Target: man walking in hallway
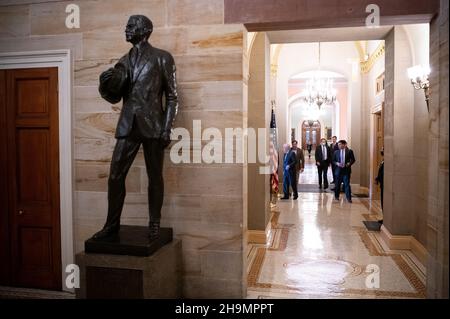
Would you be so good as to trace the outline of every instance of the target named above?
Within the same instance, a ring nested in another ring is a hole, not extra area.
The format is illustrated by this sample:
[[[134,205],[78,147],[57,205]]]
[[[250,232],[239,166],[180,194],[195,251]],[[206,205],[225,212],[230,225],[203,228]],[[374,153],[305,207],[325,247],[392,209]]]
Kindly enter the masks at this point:
[[[285,153],[283,163],[283,174],[284,172],[283,181],[283,187],[284,197],[280,198],[283,200],[289,199],[289,186],[291,186],[293,191],[293,198],[295,201],[298,197],[297,187],[295,175],[296,171],[296,157],[295,153],[291,149],[290,144],[284,144],[283,148]]]
[[[347,147],[347,143],[344,139],[338,142],[339,146],[339,150],[334,153],[333,160],[336,166],[336,176],[335,199],[339,200],[340,189],[340,185],[343,181],[347,202],[352,203],[350,182],[351,172],[351,166],[356,162],[354,154],[352,150]]]
[[[379,165],[378,174],[375,180],[378,185],[380,186],[381,198],[381,206],[383,210],[383,198],[384,180],[384,158]],[[384,157],[384,147],[383,147],[380,152],[382,157]]]
[[[307,145],[308,157],[311,158],[312,147],[312,143],[309,141],[308,140]]]
[[[317,166],[319,178],[319,188],[322,189],[322,180],[323,182],[324,189],[328,189],[328,177],[327,179],[328,168],[331,162],[331,153],[330,148],[327,144],[326,138],[322,138],[320,146],[317,147],[315,153],[316,166]]]
[[[295,174],[296,180],[296,185],[298,185],[299,179],[299,174],[303,172],[304,170],[304,157],[303,150],[300,148],[298,148],[298,142],[297,140],[293,140],[292,143],[292,151],[295,153],[296,157],[296,170]]]
[[[331,158],[333,158],[334,154],[335,151],[339,150],[339,147],[337,141],[337,136],[333,136],[332,138],[332,142],[330,146],[331,154]],[[335,184],[335,169],[336,167],[333,161],[332,161],[331,165],[333,181],[332,180],[331,184]]]

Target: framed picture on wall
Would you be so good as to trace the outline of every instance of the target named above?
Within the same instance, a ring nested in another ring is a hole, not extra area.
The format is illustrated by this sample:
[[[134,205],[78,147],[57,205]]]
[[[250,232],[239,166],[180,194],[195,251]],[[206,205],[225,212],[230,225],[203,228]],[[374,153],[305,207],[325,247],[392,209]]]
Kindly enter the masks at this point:
[[[385,83],[385,74],[383,71],[383,73],[379,75],[376,79],[376,93],[377,95],[383,92],[384,91]]]

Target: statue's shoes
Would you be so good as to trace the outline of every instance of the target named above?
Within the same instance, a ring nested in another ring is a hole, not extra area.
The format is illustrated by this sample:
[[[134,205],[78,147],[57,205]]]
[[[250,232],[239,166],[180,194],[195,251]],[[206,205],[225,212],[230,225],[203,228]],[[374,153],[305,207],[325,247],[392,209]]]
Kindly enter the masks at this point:
[[[114,239],[118,237],[118,230],[110,228],[104,228],[98,232],[91,237],[95,240],[97,240]]]
[[[159,237],[160,233],[160,223],[158,222],[150,222],[149,225],[149,236],[151,239],[155,239]]]

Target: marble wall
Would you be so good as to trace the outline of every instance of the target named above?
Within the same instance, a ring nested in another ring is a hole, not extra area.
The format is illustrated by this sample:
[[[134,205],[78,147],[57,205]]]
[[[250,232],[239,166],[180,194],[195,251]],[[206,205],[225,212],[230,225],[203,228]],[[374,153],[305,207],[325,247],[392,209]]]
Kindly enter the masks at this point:
[[[427,247],[429,255],[427,267],[427,297],[432,298],[449,298],[449,270],[448,266],[449,258],[449,164],[448,160],[449,152],[449,45],[449,23],[448,19],[449,5],[448,1],[440,0],[440,13],[432,22],[430,26],[430,62],[432,71],[430,81],[432,90],[430,110],[430,120],[428,130],[428,151],[429,156],[428,177],[429,184],[428,201]]]
[[[186,127],[192,135],[192,120],[202,120],[202,128],[217,127],[223,132],[226,127],[242,127],[245,114],[243,107],[243,25],[224,25],[224,0],[120,0],[48,1],[30,0],[21,2],[9,1],[0,3],[0,52],[70,49],[73,55],[74,79],[72,111],[73,116],[75,180],[74,191],[74,244],[76,253],[83,249],[83,242],[103,225],[106,215],[107,182],[110,160],[115,141],[114,132],[121,105],[111,105],[100,98],[97,90],[99,74],[112,65],[130,48],[125,41],[123,32],[128,16],[132,14],[144,14],[151,18],[155,27],[151,40],[152,45],[170,51],[174,56],[178,71],[180,107],[175,127]],[[244,293],[243,255],[244,167],[238,164],[172,164],[167,153],[165,163],[165,194],[162,225],[173,227],[176,238],[182,239],[183,253],[184,296],[189,298],[202,297],[242,297]],[[147,221],[147,179],[141,151],[127,178],[128,193],[123,215],[123,223],[145,225]],[[67,29],[65,7],[71,3],[79,4],[81,14],[81,29]]]
[[[257,33],[250,52],[248,88],[248,127],[253,129],[257,132],[258,128],[267,128],[270,120],[270,102],[268,98],[269,84],[269,54],[270,48],[269,41],[265,33]],[[270,218],[270,174],[260,174],[260,170],[263,166],[259,161],[256,163],[248,163],[248,230],[265,231]],[[268,138],[269,131],[262,137],[266,139],[266,147],[265,154],[268,154]],[[258,143],[258,152],[260,151]]]
[[[424,245],[428,252],[427,275],[427,297],[432,298],[448,298],[448,216],[449,212],[448,203],[448,3],[442,0],[440,15],[430,23],[430,61],[432,72],[430,78],[432,96],[429,115],[425,110],[423,92],[413,92],[413,101],[405,104],[405,99],[409,101],[410,84],[405,76],[404,64],[412,61],[409,47],[405,45],[406,40],[404,30],[397,26],[386,38],[386,78],[385,135],[385,226],[394,235],[412,235]],[[414,137],[415,145],[411,149],[410,138]],[[408,112],[407,105],[415,107]]]
[[[395,26],[385,39],[386,50],[385,61],[386,76],[385,81],[384,136],[385,149],[384,216],[385,226],[393,235],[409,235],[414,234],[415,224],[414,207],[416,176],[414,168],[414,149],[412,139],[414,135],[414,90],[407,76],[407,70],[412,64],[411,52],[405,30],[400,26]]]
[[[395,235],[413,235],[424,247],[427,243],[426,229],[427,221],[428,168],[429,153],[424,150],[428,136],[427,128],[428,114],[423,91],[413,89],[407,76],[407,68],[415,64],[428,64],[428,41],[427,24],[417,25],[396,26],[388,36],[386,47],[386,104],[384,108],[386,126],[385,131],[385,167],[386,171],[385,210],[386,227]],[[364,131],[368,141],[371,137],[371,122],[370,108],[380,103],[379,96],[374,96],[375,83],[376,77],[384,71],[385,66],[384,58],[378,60],[371,71],[365,77],[365,86],[364,101],[366,116],[362,121],[367,123]],[[373,157],[372,145],[367,144],[367,173],[373,169],[369,167],[369,159]],[[367,174],[367,183],[371,183],[374,179],[373,172],[369,178]],[[372,187],[378,187],[372,183]]]
[[[428,175],[428,169],[430,158],[430,154],[424,150],[428,144],[428,127],[430,119],[423,90],[414,90],[414,97],[414,167],[417,183],[415,183],[413,211],[415,220],[414,236],[425,248],[427,244],[427,217],[429,184]],[[410,39],[413,57],[413,65],[424,65],[429,64],[430,47],[429,42],[429,25],[413,25],[403,26]]]
[[[380,195],[375,190],[379,190],[379,186],[375,184],[375,177],[378,171],[378,167],[373,167],[374,164],[372,160],[375,152],[379,153],[379,148],[374,150],[374,132],[375,128],[374,121],[374,110],[379,108],[384,101],[384,92],[376,93],[376,80],[385,70],[385,58],[384,54],[377,58],[373,65],[367,73],[361,73],[361,85],[362,89],[361,98],[361,140],[362,138],[360,159],[361,163],[361,168],[360,172],[361,176],[360,185],[369,188],[372,195],[372,199],[380,199]],[[383,41],[370,41],[367,43],[367,47],[373,47],[368,50],[368,54],[372,55],[376,53],[376,49],[381,45],[383,45]]]

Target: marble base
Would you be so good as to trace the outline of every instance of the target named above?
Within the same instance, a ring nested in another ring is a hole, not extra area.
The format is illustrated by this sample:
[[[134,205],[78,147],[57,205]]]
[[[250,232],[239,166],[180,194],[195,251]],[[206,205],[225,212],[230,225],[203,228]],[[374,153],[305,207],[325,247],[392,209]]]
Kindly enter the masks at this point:
[[[142,299],[165,298],[180,298],[182,290],[181,265],[181,240],[173,240],[172,242],[164,246],[150,256],[145,257],[121,255],[99,254],[92,254],[83,252],[76,255],[76,262],[80,269],[80,288],[76,290],[76,299]]]
[[[142,226],[135,226],[121,225],[118,236],[111,238],[101,239],[101,240],[90,238],[85,243],[85,253],[98,253],[118,255],[143,256],[149,256],[156,251],[165,245],[171,242],[173,238],[173,233],[172,228],[161,228],[159,237],[153,239],[149,238],[149,228]]]

